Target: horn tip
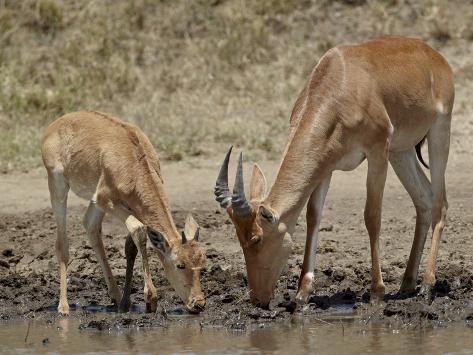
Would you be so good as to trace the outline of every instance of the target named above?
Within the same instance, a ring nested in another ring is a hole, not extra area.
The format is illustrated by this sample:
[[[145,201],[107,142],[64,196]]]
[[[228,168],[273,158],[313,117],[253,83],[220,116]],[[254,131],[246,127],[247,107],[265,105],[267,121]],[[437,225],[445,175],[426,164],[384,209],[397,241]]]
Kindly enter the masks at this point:
[[[233,149],[233,145],[231,145],[228,150],[226,154],[225,160],[226,158],[226,160],[229,159]]]

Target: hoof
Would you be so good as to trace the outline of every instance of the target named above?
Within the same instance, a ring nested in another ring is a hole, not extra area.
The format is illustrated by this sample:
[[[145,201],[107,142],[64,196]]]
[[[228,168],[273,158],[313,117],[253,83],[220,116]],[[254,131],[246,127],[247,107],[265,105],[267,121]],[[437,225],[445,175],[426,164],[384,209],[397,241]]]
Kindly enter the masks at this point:
[[[310,272],[305,274],[305,275],[301,277],[298,291],[295,298],[295,302],[299,305],[303,305],[307,304],[308,301],[313,289],[312,286],[313,278],[313,274],[314,273]]]
[[[157,309],[157,300],[156,302],[152,302],[146,303],[146,313],[155,313]]]
[[[382,293],[376,293],[372,292],[370,296],[370,304],[373,305],[379,305],[383,303],[384,301],[384,292]]]
[[[422,285],[419,292],[419,296],[424,300],[429,303],[433,301],[433,289],[432,285],[425,284],[423,285]]]
[[[307,304],[310,294],[310,292],[299,290],[295,298],[295,303],[298,305],[302,305]]]
[[[111,302],[116,305],[119,305],[123,299],[123,297],[119,290],[115,292],[111,293],[110,296]]]
[[[122,302],[119,304],[118,311],[120,313],[125,313],[129,312],[131,304],[130,301],[126,301],[128,302]]]
[[[398,296],[401,298],[408,298],[416,295],[416,284],[411,282],[405,282],[403,281],[400,288],[398,292]]]
[[[69,315],[69,305],[67,304],[65,305],[59,305],[58,308],[58,313],[62,315],[67,315],[65,316]]]
[[[411,295],[415,294],[416,288],[416,280],[410,279],[408,280],[403,280],[400,288],[399,293],[401,295]]]

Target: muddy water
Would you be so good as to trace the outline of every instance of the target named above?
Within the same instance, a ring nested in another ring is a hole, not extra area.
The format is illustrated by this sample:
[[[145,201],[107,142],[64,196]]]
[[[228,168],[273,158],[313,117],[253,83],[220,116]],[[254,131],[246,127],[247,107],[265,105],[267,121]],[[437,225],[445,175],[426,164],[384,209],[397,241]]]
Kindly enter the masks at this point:
[[[116,354],[129,353],[148,353],[171,354],[176,353],[235,354],[287,354],[320,353],[341,354],[392,353],[415,354],[428,353],[469,354],[473,353],[473,328],[463,325],[450,325],[445,328],[415,329],[397,328],[383,324],[366,324],[355,318],[347,317],[329,317],[308,322],[303,319],[295,319],[285,324],[273,324],[242,332],[236,331],[229,331],[224,328],[202,328],[198,320],[194,322],[187,322],[174,321],[160,328],[147,329],[139,328],[134,329],[92,330],[80,330],[81,321],[72,317],[46,321],[35,320],[0,323],[0,353],[12,354],[21,353],[112,353]],[[110,316],[98,315],[97,320]]]

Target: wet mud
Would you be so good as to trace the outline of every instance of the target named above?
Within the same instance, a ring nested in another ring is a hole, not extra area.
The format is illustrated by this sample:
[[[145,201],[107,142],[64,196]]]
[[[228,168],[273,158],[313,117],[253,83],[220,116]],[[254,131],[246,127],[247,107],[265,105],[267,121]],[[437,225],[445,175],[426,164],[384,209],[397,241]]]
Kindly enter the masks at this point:
[[[269,309],[256,308],[249,301],[246,274],[242,255],[235,237],[233,227],[224,213],[216,209],[192,211],[202,229],[202,244],[207,256],[206,267],[202,275],[202,286],[207,302],[205,310],[199,317],[186,314],[179,299],[165,278],[155,250],[149,249],[153,278],[158,291],[158,310],[156,314],[144,314],[143,285],[140,260],[136,263],[132,294],[132,313],[118,314],[108,297],[101,269],[83,231],[81,220],[85,209],[79,206],[69,209],[68,232],[70,244],[70,259],[68,275],[68,297],[71,308],[71,316],[81,319],[81,327],[102,330],[116,328],[165,326],[172,321],[197,321],[203,327],[225,327],[238,331],[263,324],[302,317],[318,319],[336,311],[357,315],[367,322],[384,321],[410,326],[447,324],[451,322],[473,323],[473,261],[469,254],[472,244],[469,235],[469,224],[455,215],[451,216],[441,248],[433,301],[430,302],[415,294],[402,298],[397,293],[405,267],[412,238],[414,220],[391,219],[386,221],[389,238],[383,238],[383,275],[387,290],[385,302],[374,306],[369,304],[370,272],[369,243],[362,224],[357,222],[361,216],[351,213],[347,219],[338,218],[329,205],[326,218],[321,228],[313,294],[305,307],[295,309],[292,301],[296,292],[305,239],[305,225],[302,218],[296,232],[294,251],[280,279]],[[50,209],[19,215],[1,215],[0,230],[3,241],[0,252],[0,319],[5,320],[29,317],[52,319],[59,317],[54,310],[58,299],[58,276],[55,248],[56,226]],[[126,232],[114,220],[106,220],[103,237],[110,263],[120,285],[124,283],[125,268],[124,245]],[[185,212],[175,210],[173,214],[179,229],[183,227]],[[111,316],[96,320],[94,312],[109,312]]]

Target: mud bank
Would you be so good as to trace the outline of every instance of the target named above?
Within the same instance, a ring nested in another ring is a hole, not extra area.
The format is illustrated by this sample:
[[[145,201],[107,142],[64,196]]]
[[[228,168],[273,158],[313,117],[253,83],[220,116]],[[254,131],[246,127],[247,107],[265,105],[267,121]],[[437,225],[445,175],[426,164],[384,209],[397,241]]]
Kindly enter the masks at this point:
[[[411,241],[411,229],[405,225],[405,221],[393,218],[387,221],[390,238],[384,241],[383,275],[387,288],[385,303],[375,306],[369,304],[370,266],[368,241],[358,221],[359,216],[350,213],[347,219],[337,218],[330,206],[322,227],[315,278],[314,293],[305,307],[295,310],[291,301],[296,293],[305,235],[303,222],[295,235],[294,252],[279,282],[269,310],[256,308],[250,304],[242,255],[233,233],[233,228],[225,214],[217,210],[193,211],[202,229],[202,241],[207,257],[207,264],[202,276],[202,284],[207,303],[205,311],[198,317],[187,317],[178,310],[182,305],[163,275],[156,252],[150,249],[151,268],[158,291],[159,307],[157,314],[142,313],[143,300],[140,262],[136,262],[132,298],[136,312],[125,314],[113,313],[113,307],[102,307],[110,303],[101,270],[83,232],[81,221],[84,209],[78,206],[70,209],[68,224],[71,255],[69,269],[68,297],[73,310],[70,315],[81,320],[81,327],[101,330],[115,328],[163,326],[174,321],[198,321],[202,327],[221,326],[238,330],[302,316],[308,319],[318,319],[337,310],[355,314],[365,321],[385,321],[414,326],[447,324],[454,321],[473,323],[473,261],[469,254],[471,247],[467,223],[451,215],[447,234],[440,255],[433,302],[429,303],[415,295],[401,300],[396,294],[404,270]],[[54,247],[56,228],[50,209],[20,215],[1,215],[0,230],[4,242],[0,251],[0,318],[5,320],[29,317],[52,319],[58,316],[52,310],[58,298],[58,274]],[[124,248],[125,232],[112,220],[106,220],[104,228],[104,240],[111,266],[121,286],[124,281],[125,267]],[[183,227],[185,213],[178,211],[173,214],[179,229]],[[111,311],[110,316],[97,321],[94,315],[95,310]]]

